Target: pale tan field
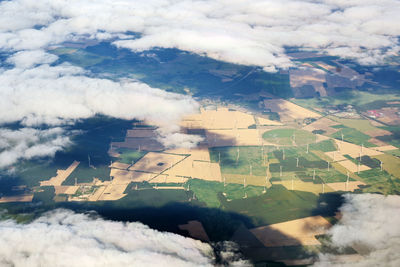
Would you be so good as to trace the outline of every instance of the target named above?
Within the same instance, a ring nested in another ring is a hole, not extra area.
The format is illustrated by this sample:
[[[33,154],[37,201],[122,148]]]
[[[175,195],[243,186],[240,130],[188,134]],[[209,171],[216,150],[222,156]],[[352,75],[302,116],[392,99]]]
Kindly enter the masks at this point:
[[[155,186],[154,189],[161,190],[184,190],[186,189],[182,186]]]
[[[178,225],[179,229],[188,231],[189,234],[192,238],[207,242],[210,241],[208,236],[206,232],[203,227],[202,223],[196,220],[191,220],[193,221],[188,221],[188,223],[186,224]]]
[[[62,194],[72,195],[76,193],[76,192],[79,188],[79,186],[54,186],[55,190],[55,194],[57,195]]]
[[[208,148],[195,148],[191,149],[181,148],[177,148],[175,149],[170,149],[165,151],[165,153],[177,154],[184,155],[191,155],[188,157],[192,160],[195,160],[210,161],[210,157],[209,153]]]
[[[165,174],[160,174],[151,179],[149,182],[154,184],[154,183],[158,184],[167,183],[185,183],[188,179],[188,178],[180,176],[171,175]]]
[[[133,182],[138,182],[149,181],[159,174],[157,173],[151,173],[135,171],[131,171],[116,169],[111,169],[110,174],[110,176],[114,177],[112,181],[112,183],[117,184],[121,184]]]
[[[247,127],[255,123],[254,116],[243,112],[237,111],[231,111],[227,108],[219,108],[216,110],[206,110],[202,108],[200,110],[200,114],[196,114],[185,117],[181,122],[181,126],[186,128],[217,129],[249,128]]]
[[[94,193],[89,196],[87,200],[90,201],[97,201],[103,193],[107,186],[103,185],[103,186],[98,187]]]
[[[53,177],[49,180],[43,181],[40,182],[40,186],[60,186],[68,177],[75,169],[79,164],[79,162],[78,161],[74,161],[66,170],[57,170],[57,176]]]
[[[299,119],[312,118],[318,118],[322,116],[310,110],[304,108],[286,100],[280,99],[270,99],[268,100],[264,100],[265,108],[270,109],[274,112],[278,112],[282,121],[291,121]]]
[[[213,181],[220,181],[221,175],[219,164],[210,162],[210,157],[209,153],[208,148],[199,148],[195,149],[180,149],[168,150],[165,152],[181,154],[189,156],[163,173],[169,176],[167,179],[179,180],[186,180],[181,177],[187,177],[196,178]]]
[[[329,187],[329,184],[325,184],[324,189],[322,184],[315,184],[310,182],[306,182],[299,180],[295,179],[294,181],[293,179],[293,189],[292,186],[292,181],[290,180],[278,181],[274,181],[273,184],[280,184],[282,185],[289,190],[296,190],[310,192],[315,194],[318,195],[323,192],[328,193],[326,192],[331,192],[335,191],[333,189]]]
[[[33,194],[28,194],[30,195],[22,195],[10,196],[6,196],[0,197],[0,203],[18,202],[32,202],[33,196]]]
[[[357,189],[359,189],[359,185],[365,185],[365,183],[358,181],[349,181],[347,185],[346,186],[346,182],[342,182],[330,183],[326,184],[330,187],[335,191],[348,191],[352,192]]]
[[[346,154],[351,156],[351,157],[355,158],[359,157],[359,153],[362,152],[362,155],[373,156],[379,155],[383,153],[373,149],[364,147],[364,148],[358,145],[350,143],[345,141],[343,142],[340,140],[334,139],[335,143],[336,143],[341,154],[346,155]]]
[[[331,126],[338,125],[340,124],[338,123],[325,117],[324,117],[304,127],[303,128],[303,129],[311,132],[315,130],[322,130],[326,132],[323,134],[330,135],[338,131],[339,129],[332,128]]]
[[[110,166],[112,168],[114,168],[124,170],[128,169],[130,166],[130,164],[127,164],[119,162],[115,161],[117,162],[113,162]]]
[[[331,160],[335,162],[340,161],[347,160],[347,158],[342,155],[343,154],[337,151],[332,151],[330,152],[325,152],[324,154],[328,156]]]
[[[160,173],[169,168],[170,168],[177,163],[185,158],[186,156],[179,155],[173,154],[159,153],[153,152],[149,152],[142,158],[128,169],[132,172],[132,170],[141,171],[153,173]]]
[[[165,172],[164,173],[170,176],[174,177],[181,177],[181,176],[201,179],[211,181],[222,181],[220,167],[218,163],[214,163],[203,161],[199,161],[186,159]]]
[[[320,245],[320,242],[314,237],[317,235],[325,234],[331,225],[328,221],[321,216],[313,216],[309,217],[285,222],[251,229],[250,231],[267,247],[287,246],[306,245]]]
[[[269,126],[279,126],[284,125],[281,122],[275,121],[260,117],[256,117],[257,122],[258,120],[258,125]]]
[[[209,130],[206,134],[209,145],[209,147],[230,146],[262,146],[262,139],[260,136],[260,132],[256,129],[232,129],[230,130]]]
[[[125,170],[117,169],[112,168],[110,171],[110,177],[113,177],[113,181],[115,181],[118,183],[128,183],[133,180],[133,178],[134,172]]]
[[[394,146],[390,145],[385,145],[387,146],[375,147],[372,149],[379,151],[383,152],[381,151],[386,151],[397,150],[398,148]]]
[[[114,184],[112,183],[105,187],[105,188],[101,195],[97,200],[116,200],[120,199],[125,196],[124,192],[126,189],[128,185],[129,184]]]
[[[362,171],[369,170],[370,168],[368,166],[364,165],[361,164],[358,170],[358,165],[353,162],[349,160],[342,160],[344,161],[340,161],[337,163],[344,167],[349,171],[355,173],[359,171],[357,170]]]

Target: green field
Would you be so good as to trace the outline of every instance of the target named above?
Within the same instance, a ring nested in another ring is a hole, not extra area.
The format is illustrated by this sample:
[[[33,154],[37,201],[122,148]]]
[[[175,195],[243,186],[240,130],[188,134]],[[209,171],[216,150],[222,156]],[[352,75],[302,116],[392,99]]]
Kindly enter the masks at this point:
[[[128,149],[122,148],[118,150],[119,155],[120,153],[119,161],[123,163],[130,164],[134,163],[141,159],[147,152],[135,150]]]
[[[361,132],[378,130],[380,129],[372,125],[371,124],[368,120],[364,119],[350,119],[338,118],[334,116],[327,117],[347,127],[356,129],[357,130]],[[336,127],[331,126],[334,128]]]
[[[333,140],[329,139],[330,140],[325,140],[317,143],[313,143],[309,145],[309,149],[312,150],[322,151],[325,152],[336,151],[337,149],[335,144]]]
[[[350,104],[355,106],[362,110],[378,108],[373,104],[377,101],[389,101],[400,100],[400,95],[391,93],[379,94],[375,94],[367,92],[353,90],[339,93],[334,96],[316,98],[300,99],[293,99],[293,102],[308,109],[319,108],[325,109],[327,105],[328,106],[333,106],[337,105]]]
[[[209,207],[220,207],[220,202],[218,198],[218,193],[225,193],[228,199],[242,199],[246,192],[248,197],[256,196],[262,194],[264,187],[249,185],[244,188],[244,186],[239,184],[228,184],[224,187],[224,183],[210,181],[206,181],[198,179],[191,179],[186,183],[190,186],[190,190],[194,192],[198,200],[205,203]]]
[[[310,192],[296,191],[290,191],[281,185],[274,185],[268,189],[266,193],[255,197],[250,197],[246,199],[227,201],[221,193],[219,196],[220,200],[224,209],[245,215],[251,218],[254,225],[263,225],[272,224],[305,217],[315,215],[318,209],[318,196]]]
[[[381,171],[379,167],[374,169],[367,170],[359,173],[358,176],[362,178],[362,180],[368,184],[365,188],[362,189],[362,192],[367,193],[379,193],[387,195],[388,194],[400,194],[400,179],[392,176],[387,172],[385,170]]]
[[[286,146],[299,145],[305,145],[309,143],[315,142],[316,136],[309,132],[304,130],[292,129],[278,129],[274,130],[268,131],[263,134],[263,139],[269,142],[277,144]]]
[[[261,147],[253,146],[248,147],[217,147],[209,149],[210,154],[210,158],[212,162],[219,162],[220,160],[221,172],[224,174],[239,174],[250,175],[250,167],[251,165],[253,175],[265,175],[267,167],[263,166],[262,156],[262,152]],[[238,153],[239,149],[239,159],[240,160],[236,161]]]
[[[344,127],[339,131],[331,135],[330,136],[336,139],[341,140],[341,135],[343,132],[343,140],[351,143],[359,145],[363,145],[366,147],[376,147],[376,145],[372,143],[368,142],[368,141],[371,137],[353,128]]]

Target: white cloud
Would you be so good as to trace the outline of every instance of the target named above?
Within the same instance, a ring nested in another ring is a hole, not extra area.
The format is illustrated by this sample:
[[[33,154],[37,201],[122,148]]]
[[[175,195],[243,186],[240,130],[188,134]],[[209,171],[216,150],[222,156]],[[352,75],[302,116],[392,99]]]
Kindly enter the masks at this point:
[[[201,136],[195,135],[184,134],[177,132],[163,132],[161,129],[161,135],[158,139],[165,147],[170,148],[180,147],[181,148],[193,148],[197,146],[203,139]]]
[[[13,130],[0,128],[0,168],[11,165],[18,161],[20,159],[31,159],[36,157],[53,156],[57,151],[61,150],[71,143],[68,137],[64,136],[65,132],[62,128],[57,127],[45,130],[41,130],[32,128],[24,128],[17,130]]]
[[[45,64],[31,69],[24,69],[16,68],[0,72],[0,111],[3,115],[0,119],[0,123],[24,120],[29,115],[33,115],[47,123],[52,124],[52,119],[73,119],[88,118],[96,114],[101,114],[124,119],[147,119],[160,125],[177,122],[181,115],[194,112],[197,106],[194,100],[187,96],[175,94],[152,88],[145,84],[134,81],[128,81],[116,82],[105,79],[90,78],[85,76],[85,71],[77,67],[62,65],[51,67]]]
[[[160,127],[163,140],[169,140],[168,144],[172,145],[170,136],[180,130],[178,124],[182,115],[196,112],[198,105],[191,97],[167,92],[159,89],[152,88],[145,84],[135,81],[126,81],[116,82],[105,79],[90,78],[85,76],[86,72],[80,68],[67,65],[50,66],[45,64],[26,69],[18,67],[0,72],[0,124],[21,121],[24,126],[35,126],[44,123],[48,125],[61,125],[75,120],[88,118],[98,114],[124,119],[136,119],[145,120]],[[5,151],[1,154],[3,158],[2,162],[6,162],[5,158],[9,158],[9,164],[14,163],[16,158],[28,158],[29,153],[39,155],[38,147],[36,146],[25,152],[25,156],[16,156],[21,154],[14,151]],[[181,135],[180,136],[187,139],[184,143],[185,147],[189,141],[194,145],[197,140],[190,136]],[[34,61],[49,60],[46,56],[34,58]],[[176,143],[173,145],[179,146],[182,142],[175,138]],[[45,155],[51,155],[50,151],[44,152],[45,147],[41,146]],[[14,146],[19,151],[27,146]],[[23,55],[18,53],[13,59]],[[30,152],[35,148],[36,153]]]
[[[85,266],[89,267],[97,266],[212,266],[214,255],[212,249],[208,244],[167,232],[159,232],[139,223],[124,223],[104,220],[100,218],[95,218],[65,210],[55,210],[28,224],[19,224],[13,221],[0,221],[0,265],[20,267],[31,266],[53,266]]]
[[[332,227],[329,233],[332,237],[332,241],[333,245],[338,247],[355,246],[361,247],[368,252],[363,258],[355,262],[338,262],[334,255],[321,255],[319,261],[314,266],[351,266],[355,267],[374,266],[400,266],[400,256],[398,252],[400,245],[400,196],[391,195],[387,196],[372,194],[364,194],[360,195],[346,195],[346,202],[341,208],[341,212],[343,216],[338,224]]]
[[[14,54],[7,59],[7,62],[12,64],[19,68],[30,68],[36,65],[37,64],[48,64],[52,63],[58,59],[58,57],[52,54],[47,53],[42,50],[32,50],[30,51],[21,51]]]
[[[41,0],[33,2],[27,0],[4,1],[0,5],[0,47],[13,50],[38,49],[82,36],[89,38],[109,38],[130,30],[141,35],[135,39],[116,41],[116,45],[129,48],[136,51],[146,50],[155,47],[174,47],[226,61],[243,64],[260,66],[267,70],[273,70],[277,67],[287,67],[292,64],[284,53],[284,46],[295,46],[316,49],[338,56],[355,58],[366,64],[378,63],[388,53],[381,48],[398,51],[400,30],[398,26],[398,15],[400,11],[400,3],[396,0],[345,1],[341,0],[310,1],[286,0],[279,1],[271,0],[251,0],[245,1],[209,0],[205,1],[183,0],[178,1],[166,0],[133,1],[123,0],[119,1],[103,0],[94,2],[86,0],[59,1]],[[369,49],[367,54],[363,48]]]
[[[79,68],[66,65],[48,66],[58,58],[43,51],[51,45],[82,39],[109,39],[116,36],[123,39],[113,41],[115,45],[141,51],[155,47],[168,48],[173,47],[230,62],[263,67],[267,71],[274,71],[278,68],[284,68],[293,65],[284,52],[284,46],[296,46],[308,49],[318,49],[329,54],[354,58],[365,64],[378,64],[385,56],[399,51],[399,35],[398,18],[400,3],[395,0],[344,1],[340,0],[310,1],[285,0],[281,1],[269,0],[211,0],[200,1],[190,0],[150,0],[146,1],[110,0],[62,0],[58,1],[44,0],[0,1],[0,50],[13,53],[6,61],[14,65],[13,69],[0,69],[0,123],[19,121],[28,126],[43,123],[58,125],[99,114],[126,119],[145,119],[163,128],[162,132],[169,134],[160,139],[169,146],[171,140],[183,138],[180,134],[175,134],[170,129],[177,129],[177,123],[182,115],[196,111],[197,105],[191,98],[165,92],[135,81],[125,81],[117,82],[105,79],[88,78],[88,73]],[[187,135],[182,145],[191,146],[198,141]],[[135,38],[126,36],[127,31],[139,33]]]

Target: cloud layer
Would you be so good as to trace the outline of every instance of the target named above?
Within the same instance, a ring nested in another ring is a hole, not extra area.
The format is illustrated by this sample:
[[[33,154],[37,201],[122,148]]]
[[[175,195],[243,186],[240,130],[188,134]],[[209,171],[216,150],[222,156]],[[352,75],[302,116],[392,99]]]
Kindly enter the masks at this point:
[[[284,47],[293,46],[308,49],[316,49],[332,55],[354,58],[365,64],[374,64],[382,62],[383,58],[399,51],[399,38],[398,15],[400,11],[400,2],[396,0],[320,0],[312,1],[284,0],[280,1],[270,0],[207,0],[203,1],[187,0],[150,0],[146,1],[112,0],[58,0],[16,0],[0,2],[0,52],[9,55],[5,61],[11,69],[0,69],[0,123],[20,121],[25,125],[32,126],[39,124],[58,125],[99,114],[126,119],[144,119],[161,127],[164,136],[159,139],[167,145],[174,146],[180,143],[191,147],[199,141],[198,137],[177,135],[177,122],[182,115],[196,111],[197,105],[191,98],[165,92],[136,81],[115,81],[93,78],[83,69],[67,65],[54,65],[58,57],[45,52],[48,47],[67,41],[95,39],[112,41],[114,45],[140,51],[156,47],[165,48],[177,48],[228,62],[262,67],[267,71],[274,71],[278,68],[287,68],[293,64],[285,52]],[[127,32],[136,32],[134,37]]]
[[[21,51],[14,54],[6,60],[16,66],[11,69],[0,69],[0,120],[0,124],[19,122],[28,128],[12,132],[8,130],[0,128],[0,134],[3,138],[4,148],[0,147],[0,168],[14,163],[21,158],[29,159],[35,156],[50,156],[68,144],[67,139],[60,134],[64,134],[61,128],[53,129],[51,133],[54,138],[50,141],[41,142],[40,138],[49,134],[32,128],[42,124],[50,126],[59,126],[99,114],[128,120],[135,119],[143,120],[160,127],[160,140],[168,146],[190,145],[195,146],[200,138],[190,135],[181,135],[187,140],[183,143],[174,138],[179,130],[178,124],[182,115],[196,112],[198,105],[191,97],[167,92],[151,87],[141,82],[129,80],[117,81],[87,77],[88,73],[83,69],[66,64],[53,66],[48,64],[55,61],[57,57],[41,50]],[[18,142],[11,138],[20,138]]]
[[[18,224],[13,221],[0,221],[0,266],[44,266],[148,266],[211,266],[214,258],[212,249],[208,244],[174,234],[155,231],[140,223],[126,223],[107,221],[99,218],[95,218],[65,210],[56,210],[28,224]]]
[[[141,34],[135,39],[119,40],[114,43],[118,46],[126,47],[138,52],[155,47],[167,48],[172,47],[235,63],[260,66],[267,70],[274,70],[278,67],[287,67],[291,65],[290,59],[284,54],[284,46],[292,46],[321,50],[332,55],[355,58],[366,64],[374,64],[382,61],[383,57],[399,50],[399,37],[398,16],[400,9],[400,3],[396,0],[354,0],[350,1],[334,0],[299,1],[295,0],[249,0],[245,1],[209,0],[204,1],[186,0],[175,1],[171,0],[122,1],[104,0],[99,1],[79,0],[60,1],[42,0],[36,1],[18,0],[0,3],[0,47],[14,51],[38,49],[67,40],[79,39],[81,35],[86,38],[107,39],[113,37],[128,38],[123,34],[128,31]]]
[[[45,130],[30,128],[23,128],[16,130],[4,129],[0,128],[0,168],[13,164],[20,159],[31,159],[36,157],[53,156],[57,151],[61,150],[71,143],[70,142],[69,138],[64,136],[65,131],[61,127],[56,127]]]
[[[398,252],[400,245],[400,196],[391,195],[387,196],[372,194],[364,194],[360,195],[347,195],[345,204],[340,208],[343,216],[338,224],[332,227],[330,231],[333,245],[339,247],[355,246],[363,248],[366,253],[360,261],[344,263],[339,260],[333,255],[321,255],[319,262],[314,266],[351,266],[355,267],[374,266],[400,266],[400,256]]]

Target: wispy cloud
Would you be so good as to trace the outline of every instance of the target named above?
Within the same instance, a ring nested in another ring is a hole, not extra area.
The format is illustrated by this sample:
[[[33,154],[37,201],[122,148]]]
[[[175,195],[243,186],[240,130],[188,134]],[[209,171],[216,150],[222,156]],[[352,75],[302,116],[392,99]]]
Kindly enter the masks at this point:
[[[70,144],[69,138],[65,136],[65,131],[59,127],[43,130],[31,128],[24,128],[17,130],[4,129],[0,128],[0,168],[13,164],[21,159],[31,159],[37,157],[53,156],[58,151],[63,149]]]

